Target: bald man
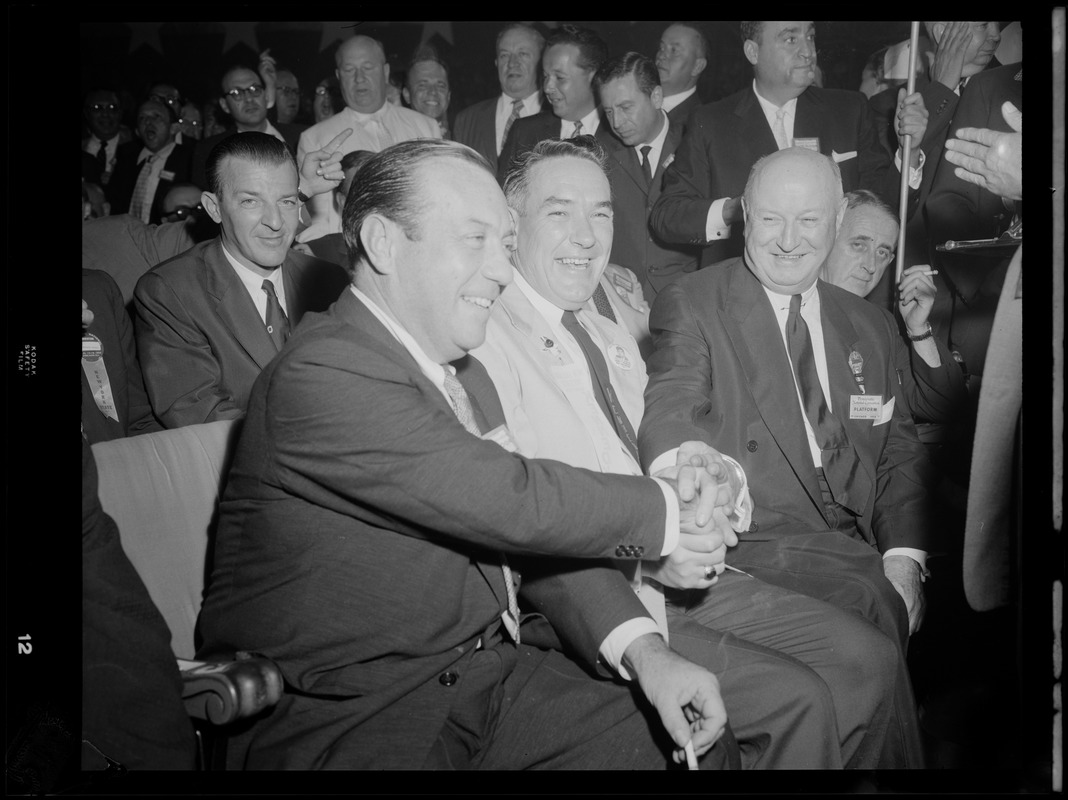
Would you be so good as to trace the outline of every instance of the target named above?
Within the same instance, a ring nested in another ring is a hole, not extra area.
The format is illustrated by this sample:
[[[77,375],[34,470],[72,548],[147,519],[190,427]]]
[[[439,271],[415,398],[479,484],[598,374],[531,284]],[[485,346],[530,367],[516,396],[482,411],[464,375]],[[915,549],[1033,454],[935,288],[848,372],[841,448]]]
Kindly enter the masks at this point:
[[[350,128],[355,132],[341,145],[342,154],[357,150],[380,151],[394,144],[416,138],[442,138],[441,128],[436,121],[416,111],[387,102],[390,69],[381,43],[370,37],[357,35],[342,43],[337,50],[335,74],[339,82],[345,107],[338,112],[304,131],[298,143],[297,162],[302,163],[306,154],[318,150],[345,129]],[[298,241],[306,242],[328,234],[341,232],[341,218],[328,193],[307,199],[302,218],[310,225],[298,235]]]

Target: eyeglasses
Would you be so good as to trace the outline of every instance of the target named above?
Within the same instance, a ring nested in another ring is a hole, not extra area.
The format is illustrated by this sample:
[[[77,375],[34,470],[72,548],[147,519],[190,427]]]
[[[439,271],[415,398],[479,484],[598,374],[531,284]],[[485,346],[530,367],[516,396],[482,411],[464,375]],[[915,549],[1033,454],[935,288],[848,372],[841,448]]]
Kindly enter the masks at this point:
[[[235,101],[240,101],[242,97],[257,98],[263,94],[264,88],[262,85],[256,84],[243,89],[239,88],[232,89],[224,94]]]
[[[328,95],[329,91],[328,87],[324,86],[318,86],[315,90],[316,95],[323,96]]]
[[[155,94],[149,96],[149,99],[164,103],[169,106],[177,106],[179,103],[179,98],[162,96],[164,95]]]
[[[202,204],[198,204],[192,207],[188,206],[180,206],[176,208],[171,212],[163,215],[163,219],[168,222],[174,222],[184,220],[192,216],[202,214],[204,211]]]
[[[276,87],[276,92],[280,94],[287,95],[299,95],[299,89],[291,87],[283,86]]]
[[[202,122],[199,120],[190,120],[183,118],[178,119],[179,124],[190,125],[196,128],[201,126]]]
[[[114,112],[118,110],[118,105],[111,103],[94,103],[89,106],[89,109],[94,112],[99,112],[103,111]]]

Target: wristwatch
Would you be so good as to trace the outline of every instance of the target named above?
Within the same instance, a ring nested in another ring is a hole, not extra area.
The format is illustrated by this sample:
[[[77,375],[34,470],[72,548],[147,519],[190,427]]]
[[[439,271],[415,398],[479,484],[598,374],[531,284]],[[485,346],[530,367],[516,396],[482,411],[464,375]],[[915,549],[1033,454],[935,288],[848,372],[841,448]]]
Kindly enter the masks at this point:
[[[925,323],[926,329],[923,333],[916,335],[909,333],[907,333],[909,339],[914,342],[922,341],[933,337],[933,332],[930,323]]]

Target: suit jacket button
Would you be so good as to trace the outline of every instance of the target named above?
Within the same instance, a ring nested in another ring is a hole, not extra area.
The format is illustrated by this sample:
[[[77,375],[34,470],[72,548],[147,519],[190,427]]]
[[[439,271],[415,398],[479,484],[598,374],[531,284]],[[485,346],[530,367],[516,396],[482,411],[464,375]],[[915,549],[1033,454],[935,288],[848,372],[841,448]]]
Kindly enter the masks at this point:
[[[627,554],[624,546],[620,545],[616,547],[615,555],[618,557],[622,557]]]
[[[455,673],[447,671],[439,676],[439,681],[443,686],[450,687],[456,683],[458,679],[458,675]]]
[[[750,528],[749,527],[749,532],[758,532],[759,528],[758,524],[754,522],[752,522]]]
[[[643,557],[644,552],[644,548],[641,546],[637,546],[635,549],[635,553],[636,557],[641,558]]]
[[[758,448],[758,443],[754,440],[748,440],[746,447],[749,452],[756,452]]]

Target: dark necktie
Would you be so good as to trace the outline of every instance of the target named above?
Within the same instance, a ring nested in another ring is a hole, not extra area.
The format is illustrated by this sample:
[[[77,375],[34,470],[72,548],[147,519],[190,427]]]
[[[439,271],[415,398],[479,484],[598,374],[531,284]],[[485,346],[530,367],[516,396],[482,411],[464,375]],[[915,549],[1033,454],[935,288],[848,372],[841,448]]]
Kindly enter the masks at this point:
[[[106,142],[100,142],[100,147],[96,155],[97,162],[100,168],[101,174],[105,173],[107,170],[108,163]]]
[[[582,127],[582,121],[580,120],[575,123],[574,131],[573,131],[571,139],[581,135]]]
[[[263,291],[267,294],[266,325],[267,330],[278,351],[280,350],[288,338],[290,331],[287,317],[281,306],[276,294],[274,284],[269,280],[265,279],[262,284]]]
[[[617,322],[617,318],[612,308],[605,289],[599,282],[592,296],[594,301],[595,307],[599,314],[613,322]]]
[[[634,458],[639,460],[638,449],[634,430],[622,407],[612,386],[607,363],[602,352],[579,321],[573,311],[564,311],[562,318],[563,326],[571,333],[582,349],[589,367],[594,394],[600,408],[615,429],[620,439]]]
[[[651,145],[645,145],[640,148],[642,155],[642,169],[645,179],[647,190],[652,184],[652,172],[649,158],[649,154],[651,150]]]
[[[480,438],[482,437],[482,432],[476,418],[473,407],[462,383],[449,369],[445,369],[444,385],[457,418],[468,432]],[[502,615],[505,626],[517,644],[520,642],[519,625],[519,613],[515,580],[506,557],[502,552],[501,559],[508,605],[507,616]]]
[[[840,421],[831,412],[827,405],[817,372],[813,348],[807,325],[800,313],[801,295],[793,295],[790,300],[789,313],[786,324],[787,346],[807,418],[811,426],[817,443],[821,450],[821,459],[826,479],[835,501],[842,505],[852,509],[854,505],[849,499],[849,489],[854,485],[855,475],[859,467],[859,459]]]
[[[520,113],[523,106],[523,99],[513,100],[513,109],[505,125],[500,146],[502,151],[506,141],[510,130],[515,121],[520,118]]]

